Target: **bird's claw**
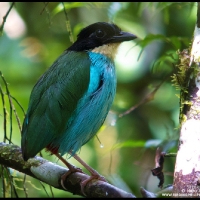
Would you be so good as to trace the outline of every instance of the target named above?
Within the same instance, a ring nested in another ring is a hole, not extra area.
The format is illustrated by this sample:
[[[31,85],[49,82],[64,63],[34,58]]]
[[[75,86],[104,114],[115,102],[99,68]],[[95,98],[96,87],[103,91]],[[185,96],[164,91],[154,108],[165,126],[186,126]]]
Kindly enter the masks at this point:
[[[93,181],[91,180],[96,179],[104,182],[108,182],[103,176],[99,175],[95,175],[97,174],[93,175],[92,175],[87,179],[83,181],[82,181],[80,185],[81,185],[81,192],[86,196],[87,196],[84,191],[84,189],[88,182]]]
[[[100,175],[97,179],[104,182],[108,182],[105,178],[105,177]]]
[[[69,175],[76,172],[83,173],[84,173],[81,168],[78,168],[74,167],[72,168],[71,168],[65,173],[61,176],[61,185],[63,188],[63,189],[67,190],[65,186],[64,187],[64,182]]]

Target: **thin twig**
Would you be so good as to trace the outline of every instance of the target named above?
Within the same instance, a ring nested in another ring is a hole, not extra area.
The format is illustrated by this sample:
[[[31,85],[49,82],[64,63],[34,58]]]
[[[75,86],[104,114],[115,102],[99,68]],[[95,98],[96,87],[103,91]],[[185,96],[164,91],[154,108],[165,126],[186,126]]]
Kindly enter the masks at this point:
[[[54,199],[54,195],[53,190],[51,185],[49,185],[52,196]]]
[[[20,132],[21,132],[22,128],[19,117],[16,111],[14,104],[12,104],[14,113],[17,121]],[[17,104],[21,109],[24,115],[25,118],[25,112],[23,108],[16,98],[15,98],[11,95],[9,93],[10,98],[12,98]]]
[[[26,198],[28,198],[28,194],[25,186],[26,180],[26,173],[24,176],[23,183],[23,187]]]
[[[12,176],[8,167],[4,168],[6,169],[7,176],[9,179],[10,184],[9,182],[9,184],[11,189],[10,193],[10,197],[12,197],[12,188],[14,191],[15,197],[19,198],[18,197],[18,195],[16,190],[15,185],[13,182],[13,176]],[[8,185],[8,182],[7,183]]]
[[[25,117],[25,111],[22,106],[18,101],[16,98],[11,95],[10,96],[18,105],[21,109]]]
[[[43,13],[45,9],[46,12],[48,17],[49,25],[50,27],[51,25],[50,13],[48,9],[47,10],[47,5],[50,3],[48,2],[44,2],[45,5],[40,14],[41,16]]]
[[[134,106],[132,107],[128,110],[123,113],[119,114],[118,117],[119,118],[120,118],[128,114],[133,111],[141,105],[146,103],[152,100],[153,100],[155,94],[160,87],[163,83],[165,80],[163,80],[151,93],[144,97],[144,99]]]
[[[9,111],[10,119],[10,133],[9,144],[11,142],[12,134],[12,123],[13,125],[12,120],[12,112],[13,108],[12,99],[10,98],[10,94],[7,83],[4,77],[3,76],[2,72],[0,70],[0,75],[3,81],[6,88],[7,96],[8,94],[9,103],[10,113]]]
[[[17,100],[13,97],[11,95],[8,88],[8,85],[4,77],[3,76],[2,72],[0,70],[0,75],[3,81],[6,88],[6,91],[8,96],[10,108],[10,140],[8,141],[11,141],[12,133],[12,112],[13,110],[17,121],[20,132],[21,132],[21,128],[22,130],[20,120],[15,108],[14,104],[13,104],[12,100],[13,98],[18,105],[19,105],[22,110],[25,116],[25,112],[23,108]]]
[[[67,12],[66,11],[64,3],[62,1],[63,7],[63,9],[65,14],[66,20],[66,24],[67,30],[69,34],[69,35],[70,40],[73,44],[74,42],[73,36],[70,23]]]
[[[48,197],[49,197],[49,195],[42,181],[39,181],[43,188]]]
[[[5,182],[4,171],[4,167],[5,166],[1,165],[1,177],[2,175],[1,179],[2,178],[3,192],[3,198],[7,197],[6,196],[5,194],[6,192]]]
[[[4,95],[1,85],[0,86],[0,92],[2,100],[3,108],[3,113],[4,121],[3,125],[4,129],[4,137],[3,141],[5,144],[7,137],[7,128],[6,117],[7,115],[5,103]]]
[[[137,104],[132,107],[124,112],[118,115],[116,119],[112,121],[112,123],[110,124],[115,125],[118,120],[126,115],[130,114],[130,113],[143,104],[144,104],[152,100],[153,100],[154,96],[157,91],[166,80],[167,78],[163,80],[151,93],[145,96],[143,100],[142,100]]]
[[[42,15],[45,9],[46,12],[46,8],[49,2],[43,2],[45,6],[44,7],[40,13],[40,15]]]
[[[6,14],[3,18],[3,21],[1,26],[0,27],[0,34],[3,35],[3,31],[6,20],[11,10],[15,3],[16,2],[12,2],[9,9]]]
[[[13,188],[14,192],[16,198],[19,198],[19,196],[18,196],[16,188],[14,184],[13,183],[13,177],[11,175],[11,180],[12,178],[11,183],[12,183],[11,188]],[[12,190],[11,193],[12,195]]]

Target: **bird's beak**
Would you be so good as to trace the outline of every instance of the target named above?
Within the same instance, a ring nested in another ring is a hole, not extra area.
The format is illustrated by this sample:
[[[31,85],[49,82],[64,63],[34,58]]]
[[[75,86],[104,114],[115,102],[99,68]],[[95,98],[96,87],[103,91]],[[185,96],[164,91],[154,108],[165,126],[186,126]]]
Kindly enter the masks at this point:
[[[111,37],[113,38],[108,39],[108,42],[113,43],[115,43],[120,42],[133,40],[137,38],[137,36],[133,34],[127,32],[121,31],[120,34],[113,36]]]

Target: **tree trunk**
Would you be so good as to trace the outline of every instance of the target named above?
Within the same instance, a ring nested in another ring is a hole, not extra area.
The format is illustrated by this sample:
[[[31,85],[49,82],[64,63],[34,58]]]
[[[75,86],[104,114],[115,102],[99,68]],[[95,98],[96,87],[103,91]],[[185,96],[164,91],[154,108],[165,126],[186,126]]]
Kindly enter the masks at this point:
[[[177,80],[181,86],[180,105],[180,124],[181,126],[180,131],[179,146],[177,155],[175,168],[174,175],[174,181],[173,196],[180,197],[187,197],[191,196],[194,197],[200,195],[200,69],[199,71],[200,63],[200,22],[200,3],[198,3],[197,18],[197,23],[195,27],[194,36],[192,47],[190,55],[189,56],[186,49],[180,55],[180,60],[181,62],[178,67],[180,72],[177,75]]]

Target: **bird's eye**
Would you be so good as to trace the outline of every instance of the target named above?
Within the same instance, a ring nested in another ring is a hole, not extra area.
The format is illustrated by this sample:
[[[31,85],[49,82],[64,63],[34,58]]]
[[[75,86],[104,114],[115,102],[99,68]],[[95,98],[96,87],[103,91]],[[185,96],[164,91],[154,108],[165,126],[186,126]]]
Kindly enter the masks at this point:
[[[103,30],[99,29],[96,31],[96,36],[99,38],[101,38],[105,36],[105,32]]]

